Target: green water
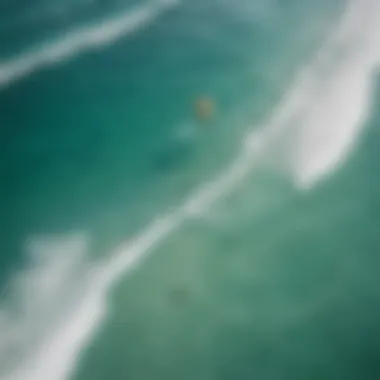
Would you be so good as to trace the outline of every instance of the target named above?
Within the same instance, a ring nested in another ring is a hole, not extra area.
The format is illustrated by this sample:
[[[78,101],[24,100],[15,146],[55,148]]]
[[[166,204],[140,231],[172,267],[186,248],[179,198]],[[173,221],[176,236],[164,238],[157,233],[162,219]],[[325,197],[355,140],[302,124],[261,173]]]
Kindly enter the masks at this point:
[[[129,379],[378,379],[378,352],[378,261],[380,208],[376,167],[379,141],[376,93],[372,95],[372,109],[348,153],[338,166],[326,169],[326,176],[306,189],[297,187],[297,178],[309,172],[316,158],[328,155],[328,143],[340,146],[335,130],[342,130],[341,140],[349,136],[350,119],[339,120],[340,104],[334,97],[324,105],[323,99],[336,92],[357,113],[362,105],[348,102],[357,82],[341,85],[338,75],[348,69],[350,80],[368,68],[355,61],[357,47],[354,33],[332,50],[331,76],[312,68],[317,52],[331,39],[348,3],[343,1],[246,1],[183,1],[158,12],[150,21],[122,38],[57,60],[12,81],[0,91],[1,143],[1,281],[5,301],[0,315],[14,315],[13,322],[0,318],[0,380]],[[47,41],[59,41],[59,36],[82,25],[97,25],[149,4],[136,2],[88,3],[70,2],[59,13],[42,1],[32,5],[2,5],[9,15],[0,28],[0,85],[3,71],[10,75],[9,67],[17,67],[29,45],[38,50]],[[106,273],[124,243],[148,234],[147,225],[159,215],[176,212],[208,182],[223,179],[228,169],[244,152],[244,141],[252,131],[264,132],[265,154],[252,156],[251,169],[224,194],[203,205],[203,214],[181,217],[177,227],[150,249],[146,258],[132,267],[126,265],[109,281],[92,279],[92,264]],[[207,128],[195,119],[192,102],[203,93],[215,99],[218,113]],[[371,0],[353,3],[359,16],[354,31],[368,29],[371,5],[374,19],[380,8]],[[60,249],[54,245],[35,262],[28,255],[34,242],[58,235]],[[82,257],[64,243],[77,233],[87,236],[86,258]],[[291,114],[278,122],[282,132],[269,134],[282,104]],[[299,110],[286,103],[294,93],[308,102]],[[304,71],[315,87],[293,88]],[[76,350],[74,340],[90,327],[89,338]],[[11,293],[12,277],[22,290]],[[76,359],[69,364],[70,349]],[[74,372],[58,371],[61,365]],[[82,305],[85,318],[78,317]],[[100,319],[99,309],[107,313]]]

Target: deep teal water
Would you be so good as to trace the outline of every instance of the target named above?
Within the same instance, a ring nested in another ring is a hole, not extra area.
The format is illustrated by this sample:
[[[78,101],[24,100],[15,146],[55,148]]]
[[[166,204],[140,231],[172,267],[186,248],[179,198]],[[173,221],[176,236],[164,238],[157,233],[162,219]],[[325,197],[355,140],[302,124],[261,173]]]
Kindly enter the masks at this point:
[[[378,379],[378,263],[380,210],[377,168],[379,136],[376,92],[366,101],[364,88],[375,79],[367,74],[377,66],[374,57],[378,7],[373,0],[354,1],[350,33],[323,49],[332,40],[350,2],[340,1],[186,1],[162,6],[160,2],[143,3],[139,1],[0,3],[1,238],[0,243],[2,303],[0,310],[0,380],[91,379]],[[253,131],[264,152],[252,154],[250,170],[220,197],[230,165],[244,155],[244,142]],[[196,120],[192,102],[203,93],[214,98],[218,111],[208,127]],[[157,216],[178,214],[176,227],[155,245],[148,226]],[[201,216],[180,211],[185,203],[207,185],[217,182],[210,199],[200,202]],[[332,162],[335,154],[342,157],[340,165],[326,166],[309,188],[298,187],[299,182],[318,175],[317,163]],[[349,118],[367,107],[371,103],[366,119],[356,122]],[[151,254],[132,267],[125,261],[129,256],[141,257]],[[120,25],[134,25],[122,37]],[[299,108],[291,102],[292,96],[305,102]],[[351,138],[355,143],[345,152],[343,148]],[[294,87],[304,75],[306,86]],[[130,248],[121,245],[135,240]],[[288,112],[282,116],[279,104]],[[108,44],[100,38],[109,35]]]

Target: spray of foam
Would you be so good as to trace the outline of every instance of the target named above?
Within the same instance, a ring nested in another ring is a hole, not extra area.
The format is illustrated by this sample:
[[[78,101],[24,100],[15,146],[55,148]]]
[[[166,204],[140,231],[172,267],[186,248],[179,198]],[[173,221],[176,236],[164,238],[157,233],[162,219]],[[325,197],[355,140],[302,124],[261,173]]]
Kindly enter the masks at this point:
[[[380,25],[378,21],[380,14],[380,5],[376,0],[349,1],[345,16],[335,35],[319,52],[315,60],[305,68],[270,123],[259,134],[251,135],[247,140],[247,149],[259,145],[270,154],[287,141],[286,152],[281,156],[282,162],[287,161],[297,184],[302,188],[309,188],[341,164],[353,146],[360,131],[366,122],[369,112],[373,80],[373,76],[378,66],[380,54]]]
[[[87,246],[85,236],[73,236],[65,239],[52,238],[32,241],[29,245],[32,256],[32,266],[14,279],[11,295],[13,299],[6,309],[0,309],[0,379],[5,380],[63,380],[69,377],[82,348],[100,321],[105,309],[103,305],[104,295],[96,274],[96,268],[89,265],[84,256]]]
[[[53,239],[33,240],[29,245],[32,255],[33,265],[15,279],[12,298],[19,300],[19,304],[12,308],[0,310],[0,380],[66,380],[70,378],[82,351],[101,324],[106,314],[106,299],[109,292],[125,274],[139,263],[144,257],[170,234],[176,230],[187,217],[197,215],[209,206],[219,197],[230,190],[249,171],[248,159],[236,161],[227,171],[223,177],[202,187],[180,208],[153,221],[144,232],[117,249],[106,262],[91,263],[86,257],[87,240],[81,236],[63,239]]]
[[[4,61],[0,62],[0,88],[4,87],[43,68],[63,61],[78,55],[89,50],[101,47],[109,44],[129,34],[134,32],[152,22],[156,19],[163,10],[176,4],[176,0],[159,0],[155,2],[149,2],[132,11],[130,10],[113,19],[104,21],[74,30],[68,33],[57,40],[50,43],[35,50],[24,53],[17,57]]]
[[[297,179],[307,184],[332,169],[361,124],[368,99],[368,84],[370,72],[378,57],[371,49],[374,45],[375,39],[371,33],[376,29],[374,22],[379,8],[374,1],[359,0],[350,4],[347,14],[334,37],[319,54],[315,62],[306,69],[270,123],[258,133],[250,135],[240,155],[224,173],[221,177],[202,186],[178,209],[152,222],[145,231],[114,252],[110,259],[93,264],[83,255],[87,247],[85,238],[76,238],[63,241],[47,241],[33,246],[35,265],[16,280],[15,295],[21,300],[15,312],[9,306],[0,311],[0,380],[66,380],[70,377],[82,351],[105,317],[107,294],[123,276],[188,218],[201,213],[234,188],[250,171],[254,162],[287,133],[299,133],[294,149],[297,160],[293,161]],[[315,129],[322,129],[332,143],[327,148],[324,139],[315,137]],[[330,112],[329,118],[320,117],[321,110]],[[342,47],[339,57],[332,58],[338,47]],[[311,134],[317,141],[307,144]],[[345,102],[343,93],[351,99],[350,103]],[[292,122],[300,121],[297,128],[293,128]],[[345,117],[334,115],[343,111]],[[328,128],[318,122],[328,122]],[[309,148],[303,150],[298,148],[305,145]],[[343,109],[349,103],[351,110]],[[350,86],[344,84],[349,80]]]

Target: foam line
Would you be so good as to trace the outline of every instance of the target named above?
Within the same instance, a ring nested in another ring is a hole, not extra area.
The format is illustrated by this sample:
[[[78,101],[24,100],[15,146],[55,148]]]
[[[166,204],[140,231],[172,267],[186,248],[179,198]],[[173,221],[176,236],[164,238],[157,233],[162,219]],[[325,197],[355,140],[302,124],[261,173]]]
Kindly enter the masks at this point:
[[[318,53],[315,60],[304,68],[293,87],[286,95],[284,100],[270,122],[260,131],[260,145],[270,156],[274,149],[283,146],[285,139],[289,144],[279,159],[287,163],[289,171],[300,188],[309,188],[340,166],[354,146],[357,139],[369,116],[374,75],[379,64],[380,52],[380,25],[377,21],[380,17],[380,4],[375,0],[365,0],[361,1],[349,1],[345,15],[334,36]],[[247,149],[258,143],[256,132],[247,139]]]
[[[347,147],[347,141],[352,140],[361,126],[369,98],[367,89],[370,73],[378,58],[372,50],[376,41],[373,32],[377,30],[376,22],[380,9],[376,1],[359,0],[350,2],[349,10],[337,32],[311,65],[305,71],[287,95],[284,102],[272,119],[259,133],[251,134],[240,155],[220,177],[202,186],[179,208],[152,222],[145,231],[117,250],[107,259],[94,267],[84,255],[78,254],[72,244],[65,247],[66,242],[58,242],[59,249],[50,247],[47,254],[37,256],[37,268],[31,268],[21,275],[29,281],[19,281],[20,313],[15,317],[8,310],[0,309],[0,380],[68,380],[72,374],[80,354],[101,325],[106,315],[108,292],[154,248],[161,243],[188,218],[203,213],[221,197],[226,195],[249,173],[256,159],[267,152],[285,135],[295,133],[294,155],[289,155],[297,180],[315,183],[316,179],[336,167],[335,157],[340,157]],[[322,128],[324,136],[320,141],[312,133]],[[77,250],[87,250],[82,239]],[[330,58],[341,47],[341,56]],[[331,142],[332,148],[326,146],[325,136]],[[329,118],[319,116],[327,110]],[[350,106],[348,112],[344,112],[346,106]],[[309,143],[310,136],[316,141]],[[347,102],[343,94],[350,98]],[[316,143],[314,150],[312,143]]]
[[[99,22],[95,24],[82,27],[71,31],[54,41],[34,50],[25,52],[16,57],[0,61],[0,89],[10,84],[44,68],[45,67],[55,65],[69,59],[71,59],[85,52],[102,47],[122,38],[129,34],[133,33],[153,22],[159,16],[161,12],[177,3],[177,0],[155,1],[151,1],[133,10],[128,10],[117,17],[112,19]]]

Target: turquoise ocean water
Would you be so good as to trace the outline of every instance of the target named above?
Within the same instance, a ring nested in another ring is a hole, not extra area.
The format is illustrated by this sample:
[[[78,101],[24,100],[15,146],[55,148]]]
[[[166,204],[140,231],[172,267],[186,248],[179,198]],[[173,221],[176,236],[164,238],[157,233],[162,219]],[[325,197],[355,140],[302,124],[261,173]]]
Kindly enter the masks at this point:
[[[138,380],[159,379],[198,380],[376,379],[380,378],[380,302],[379,270],[380,180],[376,166],[380,156],[378,67],[380,62],[380,3],[375,0],[117,0],[37,0],[33,2],[0,0],[0,290],[0,380]],[[195,118],[193,103],[200,95],[214,98],[217,113],[206,125]]]

